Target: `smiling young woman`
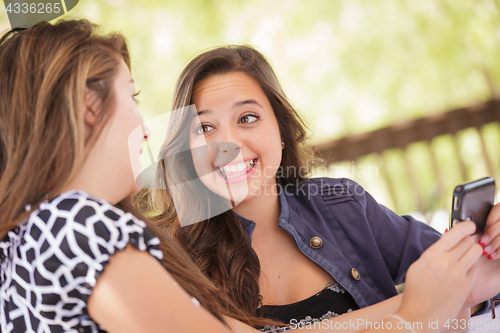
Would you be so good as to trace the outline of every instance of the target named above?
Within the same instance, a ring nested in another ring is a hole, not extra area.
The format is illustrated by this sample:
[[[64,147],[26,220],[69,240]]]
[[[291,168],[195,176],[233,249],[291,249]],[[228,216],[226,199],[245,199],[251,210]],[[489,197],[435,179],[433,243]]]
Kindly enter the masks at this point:
[[[255,313],[260,301],[259,284],[260,262],[248,239],[246,231],[229,208],[246,200],[265,200],[266,193],[271,199],[272,205],[259,206],[253,212],[262,212],[264,207],[273,209],[276,219],[279,214],[276,195],[271,194],[275,182],[274,171],[268,168],[300,168],[306,160],[313,161],[311,150],[299,144],[306,139],[306,129],[301,118],[289,103],[271,69],[263,57],[251,48],[220,49],[200,55],[185,68],[177,84],[169,128],[159,156],[170,156],[163,160],[157,174],[157,186],[163,190],[151,191],[154,210],[162,212],[157,223],[178,238],[205,273],[228,292],[233,300],[248,313]],[[241,165],[252,174],[244,176],[244,181],[231,182],[226,171],[234,174],[232,165],[250,160],[250,166]],[[279,179],[281,184],[294,184],[305,179],[304,173],[291,173],[288,177]],[[193,97],[207,104],[196,105],[196,115],[185,112],[187,106],[193,104]],[[239,139],[254,142],[259,149],[254,151],[238,145]],[[243,96],[232,96],[234,82],[241,83],[238,87],[249,94]],[[221,98],[203,93],[217,88],[225,90],[226,94]],[[182,188],[169,186],[168,182],[178,184],[192,179],[190,183]],[[200,223],[194,223],[214,216],[211,211],[221,212],[216,217]],[[197,148],[209,144],[212,149],[201,151]],[[230,200],[230,204],[218,202],[220,198]],[[180,154],[184,151],[197,153]],[[176,196],[184,199],[175,201]],[[190,223],[181,223],[185,219]],[[221,132],[219,126],[224,126]],[[245,132],[245,137],[239,138]]]
[[[172,112],[166,139],[160,152],[161,162],[156,175],[157,190],[150,191],[151,209],[162,212],[156,219],[158,224],[180,241],[201,270],[250,316],[262,316],[285,323],[297,322],[310,323],[350,312],[357,318],[381,319],[399,308],[401,299],[393,285],[403,283],[409,267],[430,246],[442,236],[432,228],[409,217],[401,217],[380,205],[357,184],[348,179],[308,178],[310,167],[318,163],[305,144],[307,127],[284,93],[269,63],[259,52],[249,46],[228,46],[210,50],[194,58],[182,72],[176,86]],[[490,284],[499,273],[498,262],[482,263],[487,267],[463,307],[472,307],[499,292]],[[497,227],[491,227],[488,232],[495,238]],[[189,105],[195,105],[192,112],[184,112]],[[491,225],[500,225],[496,217]],[[190,223],[183,223],[187,215]]]

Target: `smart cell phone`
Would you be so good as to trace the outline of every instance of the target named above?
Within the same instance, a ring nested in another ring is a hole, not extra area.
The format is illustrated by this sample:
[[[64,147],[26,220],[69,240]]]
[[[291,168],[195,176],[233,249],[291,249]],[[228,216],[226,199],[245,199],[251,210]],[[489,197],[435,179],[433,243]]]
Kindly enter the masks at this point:
[[[486,225],[486,220],[490,211],[493,206],[496,192],[494,179],[491,177],[487,177],[472,182],[456,186],[453,194],[452,209],[450,227],[451,228],[456,224],[462,221],[471,220],[477,225],[476,233],[483,233]]]

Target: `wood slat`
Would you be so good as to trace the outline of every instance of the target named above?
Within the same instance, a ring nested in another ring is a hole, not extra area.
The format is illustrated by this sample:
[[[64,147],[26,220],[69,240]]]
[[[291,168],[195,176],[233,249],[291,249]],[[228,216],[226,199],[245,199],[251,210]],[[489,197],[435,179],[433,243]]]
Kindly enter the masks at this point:
[[[361,134],[350,136],[320,144],[314,147],[317,155],[326,160],[327,163],[336,162],[347,160],[352,161],[371,153],[380,153],[386,150],[394,148],[399,148],[403,149],[408,145],[414,142],[423,141],[429,142],[437,136],[445,134],[455,134],[460,130],[472,127],[480,128],[484,124],[500,120],[500,99],[493,99],[489,101],[469,107],[459,109],[393,125],[377,130]]]

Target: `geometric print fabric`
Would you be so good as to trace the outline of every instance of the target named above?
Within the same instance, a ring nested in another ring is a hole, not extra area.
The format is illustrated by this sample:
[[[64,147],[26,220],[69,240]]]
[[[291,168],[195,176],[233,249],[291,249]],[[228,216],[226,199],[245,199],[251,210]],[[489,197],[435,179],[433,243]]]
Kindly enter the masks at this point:
[[[37,210],[31,213],[27,220],[8,233],[0,243],[0,332],[105,332],[105,330],[92,320],[87,313],[87,301],[99,276],[108,262],[110,256],[119,250],[123,250],[129,243],[139,250],[148,252],[161,262],[163,257],[160,247],[159,239],[153,235],[144,222],[104,201],[81,191],[72,190],[41,204]]]

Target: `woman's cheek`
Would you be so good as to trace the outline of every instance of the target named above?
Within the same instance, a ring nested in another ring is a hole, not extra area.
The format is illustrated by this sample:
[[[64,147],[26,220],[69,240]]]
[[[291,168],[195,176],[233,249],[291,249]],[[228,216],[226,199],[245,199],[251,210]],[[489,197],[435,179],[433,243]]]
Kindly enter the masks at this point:
[[[206,153],[203,152],[203,149],[193,149],[192,151],[194,152],[192,156],[193,157],[193,161],[197,175],[201,178],[202,176],[210,174],[213,170],[212,171],[212,166],[208,152]]]
[[[268,164],[267,162],[266,168],[269,170],[266,170],[265,175],[268,178],[274,177],[279,168],[281,164],[282,156],[282,151],[281,149],[277,151],[275,151],[271,154],[272,158],[270,160]]]

